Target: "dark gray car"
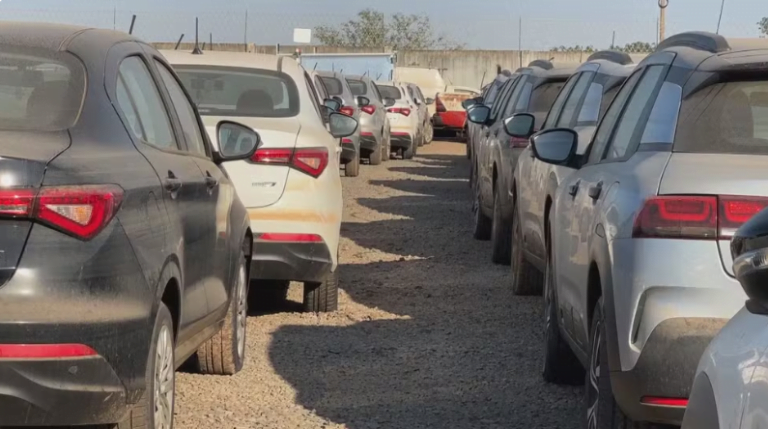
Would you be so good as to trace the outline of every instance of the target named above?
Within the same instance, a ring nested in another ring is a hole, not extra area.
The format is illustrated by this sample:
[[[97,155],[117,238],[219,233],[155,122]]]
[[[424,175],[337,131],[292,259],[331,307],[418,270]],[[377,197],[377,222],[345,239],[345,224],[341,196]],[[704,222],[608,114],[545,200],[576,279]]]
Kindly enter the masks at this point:
[[[341,103],[340,112],[359,121],[362,110],[358,104],[357,98],[353,93],[344,75],[338,72],[319,71],[317,73],[328,92],[328,95]],[[353,135],[342,139],[341,143],[342,147],[341,160],[345,165],[345,175],[351,177],[355,177],[359,175],[359,169],[361,153],[361,127],[358,127]]]

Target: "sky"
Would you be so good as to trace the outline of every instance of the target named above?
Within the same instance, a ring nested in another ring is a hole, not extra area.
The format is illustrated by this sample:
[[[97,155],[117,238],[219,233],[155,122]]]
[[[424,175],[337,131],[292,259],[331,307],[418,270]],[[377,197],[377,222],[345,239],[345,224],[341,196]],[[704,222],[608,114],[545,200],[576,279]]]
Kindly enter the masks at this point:
[[[132,14],[137,15],[134,34],[148,41],[176,41],[183,32],[187,42],[194,38],[194,18],[199,16],[201,39],[213,38],[215,42],[249,42],[259,44],[292,44],[294,28],[312,28],[319,25],[333,25],[353,18],[356,13],[368,7],[387,13],[412,13],[429,15],[435,31],[463,44],[470,49],[510,49],[545,50],[556,46],[587,45],[603,48],[610,46],[614,32],[617,46],[637,40],[655,42],[657,38],[657,21],[659,14],[657,0],[230,0],[216,2],[209,0],[0,0],[0,19],[13,20],[50,21],[128,30]],[[716,31],[721,0],[670,0],[666,16],[666,35],[683,31],[694,30]],[[758,37],[757,21],[768,14],[768,0],[726,0],[720,33],[732,37]],[[518,37],[520,17],[522,20],[522,38]]]

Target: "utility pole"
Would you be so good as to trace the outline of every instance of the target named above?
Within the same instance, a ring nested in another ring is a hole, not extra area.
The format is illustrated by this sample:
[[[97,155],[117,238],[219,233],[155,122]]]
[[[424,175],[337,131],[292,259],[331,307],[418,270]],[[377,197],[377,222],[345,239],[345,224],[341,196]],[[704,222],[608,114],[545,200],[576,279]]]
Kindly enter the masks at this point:
[[[721,2],[721,6],[719,15],[717,27],[716,34],[719,34],[720,26],[721,26],[721,22],[724,10],[725,0],[722,0]]]
[[[613,32],[611,45],[611,49],[615,49],[615,45],[616,31],[614,30]]]
[[[666,9],[668,5],[669,0],[659,0],[658,3],[660,9],[659,24],[659,44],[663,41],[665,37],[665,15]]]
[[[519,22],[519,36],[518,40],[519,60],[519,67],[523,67],[523,63],[522,42],[522,18],[520,15]]]
[[[247,52],[248,50],[247,40],[248,30],[248,11],[246,8],[245,14],[244,33],[244,51]]]

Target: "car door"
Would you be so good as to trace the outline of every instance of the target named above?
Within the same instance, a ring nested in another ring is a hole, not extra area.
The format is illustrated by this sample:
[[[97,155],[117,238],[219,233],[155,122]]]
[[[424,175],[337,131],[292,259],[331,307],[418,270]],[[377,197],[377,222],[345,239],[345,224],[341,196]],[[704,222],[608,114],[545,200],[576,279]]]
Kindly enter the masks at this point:
[[[197,117],[195,110],[187,94],[169,66],[162,59],[155,57],[155,64],[169,95],[184,135],[185,150],[189,153],[204,178],[205,184],[204,192],[200,192],[198,202],[199,228],[204,231],[202,235],[203,239],[200,243],[204,256],[210,263],[210,271],[204,274],[207,301],[210,313],[215,316],[226,311],[232,291],[231,287],[234,283],[230,277],[233,273],[233,254],[230,249],[229,240],[229,212],[235,193],[233,185],[220,168],[212,160],[212,151],[205,137],[205,132]]]
[[[386,138],[389,134],[388,135],[389,130],[387,112],[387,108],[384,104],[384,99],[378,88],[375,83],[371,80],[369,80],[369,91],[373,93],[374,98],[378,104],[375,114],[376,119],[377,129],[383,130],[382,138]],[[383,143],[387,143],[384,140]]]
[[[204,231],[200,226],[197,213],[201,188],[200,184],[205,184],[204,179],[192,156],[184,150],[186,142],[176,134],[175,115],[169,115],[165,102],[148,66],[146,56],[136,53],[123,59],[119,66],[116,94],[118,105],[127,118],[138,149],[154,168],[164,187],[164,203],[168,217],[166,228],[168,247],[173,249],[180,260],[182,304],[179,324],[178,343],[182,343],[203,329],[208,311],[205,283],[205,276],[210,267],[208,263],[210,249],[203,249],[205,240]]]
[[[491,108],[488,122],[482,125],[478,147],[478,183],[480,187],[481,199],[486,212],[489,212],[492,206],[493,196],[493,149],[491,138],[491,130],[496,123],[501,112],[506,107],[513,89],[519,81],[522,85],[523,78],[522,78],[515,81],[508,81],[503,88],[499,96]]]

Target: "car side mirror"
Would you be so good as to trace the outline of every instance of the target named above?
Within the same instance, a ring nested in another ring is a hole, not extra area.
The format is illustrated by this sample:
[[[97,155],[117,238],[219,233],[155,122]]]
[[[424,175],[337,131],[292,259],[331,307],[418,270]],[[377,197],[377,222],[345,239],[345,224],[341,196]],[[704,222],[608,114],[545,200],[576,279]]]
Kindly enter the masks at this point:
[[[413,99],[413,100],[416,105],[420,105],[422,104],[420,100],[416,98]]]
[[[359,107],[363,107],[369,105],[370,103],[370,99],[366,97],[362,96],[358,96],[356,99],[357,104]]]
[[[230,121],[220,121],[217,125],[216,129],[219,151],[213,153],[214,162],[218,164],[225,162],[240,160],[244,160],[252,158],[261,142],[260,135],[251,128],[236,122]]]
[[[768,314],[768,263],[768,207],[756,214],[738,228],[731,240],[731,254],[733,258],[733,271],[749,299],[746,306],[749,311],[759,314]]]
[[[558,165],[570,165],[573,161],[575,152],[578,145],[578,134],[573,130],[565,128],[555,128],[546,130],[534,135],[531,139],[531,146],[534,156],[538,159],[546,163]]]
[[[464,109],[467,110],[471,107],[477,104],[481,104],[482,102],[482,97],[474,97],[476,98],[472,98],[464,100],[461,104]]]
[[[325,99],[323,105],[332,111],[337,111],[341,108],[342,104],[342,103],[337,100],[330,98],[332,99]]]
[[[490,116],[490,107],[483,105],[475,105],[470,108],[467,112],[467,116],[470,121],[474,123],[481,124],[486,124]]]
[[[329,115],[329,131],[334,138],[341,138],[348,137],[355,133],[358,126],[358,121],[351,117],[338,112],[334,112]]]
[[[396,102],[393,98],[384,98],[384,105],[385,107],[389,107],[393,106]]]
[[[504,120],[504,129],[506,133],[512,137],[523,139],[529,139],[534,132],[535,118],[533,115],[526,113],[519,113],[521,114],[516,114]]]
[[[430,105],[434,103],[435,101],[435,99],[431,98],[426,98],[426,100],[425,101],[427,105]]]

